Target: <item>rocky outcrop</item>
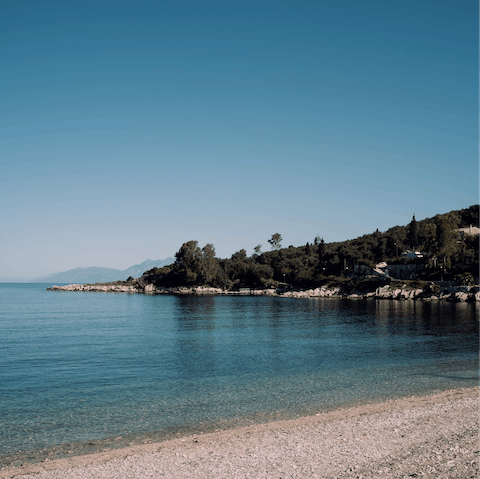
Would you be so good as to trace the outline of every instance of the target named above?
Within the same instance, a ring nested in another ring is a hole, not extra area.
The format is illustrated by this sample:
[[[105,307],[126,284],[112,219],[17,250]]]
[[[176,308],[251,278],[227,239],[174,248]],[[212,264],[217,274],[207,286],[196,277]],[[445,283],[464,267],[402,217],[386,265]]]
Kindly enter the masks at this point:
[[[423,289],[413,289],[409,288],[405,285],[401,288],[392,288],[388,285],[378,288],[374,291],[366,292],[344,292],[339,287],[329,288],[326,286],[314,289],[297,291],[288,291],[277,293],[278,296],[285,297],[301,298],[312,297],[332,297],[343,298],[353,300],[378,299],[395,300],[444,301],[467,302],[476,301],[480,300],[479,286],[442,286],[438,284],[432,283]]]
[[[154,294],[199,294],[208,295],[221,293],[223,290],[219,288],[203,287],[187,287],[169,288],[157,287],[153,284],[148,284],[144,285],[138,284],[127,285],[111,284],[104,284],[100,283],[91,285],[75,284],[49,287],[47,290],[52,291],[72,291],[95,292],[135,293]]]
[[[203,286],[199,286],[195,287],[190,287],[168,288],[167,292],[175,294],[185,294],[190,295],[188,294],[205,295],[213,295],[220,294],[224,291],[220,288],[216,288]]]
[[[263,295],[266,296],[276,296],[277,294],[277,290],[275,289],[263,289],[261,290],[251,290],[250,295],[254,295],[259,296]]]
[[[388,284],[373,291],[364,292],[354,291],[345,292],[339,287],[330,287],[326,285],[315,289],[299,290],[270,289],[252,290],[244,294],[259,296],[275,296],[287,298],[343,298],[353,300],[369,300],[373,299],[396,300],[443,301],[467,302],[480,301],[480,288],[476,286],[455,286],[431,283],[422,289],[410,289],[406,284],[400,288],[393,288]],[[55,291],[111,292],[120,293],[165,294],[190,295],[216,295],[233,293],[217,288],[201,286],[191,287],[161,288],[151,284],[144,285],[138,284],[100,284],[89,285],[77,284],[59,286],[53,286],[46,290]]]
[[[131,293],[135,293],[140,292],[132,285],[105,285],[101,283],[97,284],[89,285],[79,284],[75,284],[59,286],[54,285],[54,286],[47,288],[47,290],[54,291],[68,291],[101,292],[116,292]]]

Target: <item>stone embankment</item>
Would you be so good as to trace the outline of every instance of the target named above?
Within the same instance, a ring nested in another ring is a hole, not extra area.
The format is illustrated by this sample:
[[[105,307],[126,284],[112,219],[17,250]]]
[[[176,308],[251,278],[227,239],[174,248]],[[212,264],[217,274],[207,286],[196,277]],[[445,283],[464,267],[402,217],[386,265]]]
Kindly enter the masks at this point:
[[[100,284],[75,284],[50,287],[46,290],[55,291],[111,292],[126,293],[159,294],[196,295],[244,295],[290,297],[295,298],[343,298],[355,300],[370,299],[437,301],[473,302],[480,301],[480,288],[476,286],[454,286],[431,283],[422,289],[413,289],[406,286],[402,288],[394,288],[387,285],[368,292],[345,292],[339,287],[323,286],[319,288],[304,290],[267,289],[255,290],[231,291],[210,287],[183,287],[169,288],[157,287],[152,284],[143,285],[137,284]]]

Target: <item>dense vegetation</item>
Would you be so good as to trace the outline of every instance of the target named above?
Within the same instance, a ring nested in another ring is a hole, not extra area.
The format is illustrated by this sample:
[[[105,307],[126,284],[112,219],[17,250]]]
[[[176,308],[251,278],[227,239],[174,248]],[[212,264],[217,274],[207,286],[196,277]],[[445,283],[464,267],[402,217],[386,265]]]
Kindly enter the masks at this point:
[[[262,245],[258,245],[249,257],[244,249],[235,253],[228,259],[216,259],[214,246],[210,243],[200,248],[197,241],[186,241],[175,255],[176,261],[171,265],[146,271],[139,281],[165,287],[202,285],[233,289],[242,287],[259,288],[274,287],[283,282],[298,287],[310,287],[326,283],[334,277],[347,276],[352,272],[354,264],[364,264],[374,267],[376,263],[401,264],[411,262],[423,262],[425,266],[418,279],[430,280],[471,278],[478,276],[479,262],[479,235],[461,237],[456,229],[479,225],[479,206],[475,205],[469,208],[440,215],[420,221],[413,219],[408,226],[396,226],[385,232],[378,231],[355,239],[342,242],[326,243],[319,237],[304,246],[281,248],[281,234],[275,233],[270,240],[271,251],[261,252]],[[406,259],[401,253],[406,250],[424,252],[423,259]]]

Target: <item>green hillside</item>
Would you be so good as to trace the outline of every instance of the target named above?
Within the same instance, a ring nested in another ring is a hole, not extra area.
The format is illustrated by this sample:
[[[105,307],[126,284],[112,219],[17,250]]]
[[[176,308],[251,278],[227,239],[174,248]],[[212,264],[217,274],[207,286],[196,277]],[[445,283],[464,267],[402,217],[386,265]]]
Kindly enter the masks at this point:
[[[260,244],[250,256],[244,249],[234,253],[230,259],[216,259],[214,246],[210,243],[200,248],[197,241],[192,240],[183,244],[175,256],[176,260],[172,265],[148,270],[138,281],[167,287],[203,285],[233,289],[244,287],[257,288],[274,287],[283,282],[295,287],[311,287],[323,284],[335,277],[348,276],[352,274],[355,265],[361,264],[373,267],[378,263],[398,264],[421,263],[423,267],[417,279],[434,280],[462,280],[478,277],[479,263],[479,235],[459,235],[458,228],[479,227],[479,205],[474,205],[466,209],[453,211],[420,221],[413,220],[406,226],[395,226],[384,232],[377,231],[354,239],[341,242],[325,243],[320,236],[302,246],[281,248],[281,234],[275,233],[270,240],[271,251],[261,253]],[[423,258],[408,259],[401,253],[407,250],[423,252]]]

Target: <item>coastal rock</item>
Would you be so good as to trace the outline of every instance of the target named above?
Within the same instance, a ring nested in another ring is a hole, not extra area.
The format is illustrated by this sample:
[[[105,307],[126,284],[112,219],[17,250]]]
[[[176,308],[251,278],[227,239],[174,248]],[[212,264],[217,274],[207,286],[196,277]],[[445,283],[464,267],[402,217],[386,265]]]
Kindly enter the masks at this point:
[[[355,299],[355,300],[359,299],[363,299],[363,297],[358,294],[352,293],[354,294],[351,294],[347,295],[347,299]]]
[[[192,292],[193,291],[189,288],[185,287],[177,287],[179,288],[175,288],[172,292],[176,293],[177,294],[191,294]]]
[[[438,301],[439,299],[439,297],[435,295],[431,295],[431,296],[422,297],[421,300],[422,301],[427,302],[431,302]]]
[[[394,289],[390,298],[391,299],[402,299],[401,296],[402,290],[400,289]]]
[[[128,292],[132,293],[135,292],[139,292],[133,286],[119,285],[104,285],[100,284],[96,285],[89,285],[74,284],[70,285],[65,285],[61,286],[55,285],[50,288],[47,288],[47,290],[54,291],[74,291],[97,292]]]
[[[398,299],[405,300],[409,300],[414,299],[414,293],[416,293],[412,290],[406,290],[402,289],[399,294]]]
[[[375,293],[375,297],[378,299],[385,299],[389,293],[390,287],[389,285],[385,285],[387,286],[380,287],[376,289]]]
[[[269,296],[276,296],[276,290],[274,289],[267,289],[265,290],[264,291],[264,295]]]
[[[366,292],[353,291],[348,293],[342,291],[340,287],[329,287],[325,285],[314,289],[291,291],[280,289],[249,290],[240,294],[274,296],[288,298],[336,298],[341,297],[352,300],[371,299],[439,301],[454,301],[459,302],[480,301],[480,286],[456,286],[446,283],[441,284],[432,282],[424,288],[410,289],[405,285],[401,288],[392,289],[388,284],[378,288],[374,291]],[[153,284],[142,285],[136,284],[100,284],[75,284],[47,287],[48,291],[69,291],[102,292],[133,293],[158,294],[212,295],[221,294],[239,294],[238,292],[225,291],[219,288],[203,286],[191,287],[157,287]]]
[[[439,299],[443,301],[450,301],[452,296],[452,294],[448,291],[442,291],[439,296]]]
[[[198,287],[192,288],[192,292],[196,294],[217,294],[222,292],[224,291],[220,288],[208,287],[200,286]]]
[[[459,291],[455,293],[454,297],[456,302],[466,302],[468,299],[468,293],[460,291]]]
[[[257,296],[262,295],[264,294],[263,290],[258,290],[259,289],[255,290],[251,290],[250,294],[252,295],[256,295]]]
[[[324,296],[327,297],[331,297],[339,295],[340,291],[340,289],[339,287],[335,287],[335,288],[328,290],[327,288],[324,292]]]
[[[293,297],[297,298],[301,298],[310,297],[309,293],[306,291],[297,291],[292,294]]]
[[[413,297],[414,299],[418,299],[423,292],[423,289],[415,289],[413,292]]]

